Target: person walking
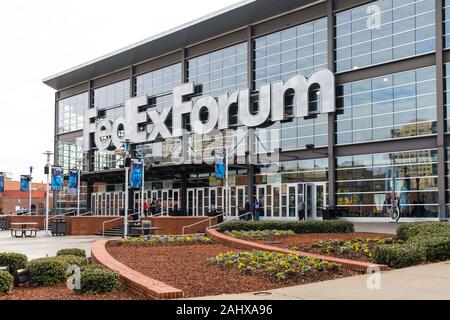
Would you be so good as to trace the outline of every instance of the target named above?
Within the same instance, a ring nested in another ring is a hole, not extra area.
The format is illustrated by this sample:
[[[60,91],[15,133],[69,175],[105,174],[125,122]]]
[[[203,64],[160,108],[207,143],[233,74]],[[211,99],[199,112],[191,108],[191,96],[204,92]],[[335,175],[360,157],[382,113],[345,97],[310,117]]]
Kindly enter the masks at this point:
[[[261,205],[258,199],[256,197],[253,206],[253,217],[254,221],[258,222],[260,219],[260,209]]]
[[[145,200],[144,205],[143,212],[145,217],[147,218],[148,216],[148,212],[149,208],[147,200],[146,202]]]
[[[298,210],[299,220],[301,221],[305,220],[305,215],[306,211],[305,213],[306,208],[305,203],[302,201],[300,201],[298,205]]]

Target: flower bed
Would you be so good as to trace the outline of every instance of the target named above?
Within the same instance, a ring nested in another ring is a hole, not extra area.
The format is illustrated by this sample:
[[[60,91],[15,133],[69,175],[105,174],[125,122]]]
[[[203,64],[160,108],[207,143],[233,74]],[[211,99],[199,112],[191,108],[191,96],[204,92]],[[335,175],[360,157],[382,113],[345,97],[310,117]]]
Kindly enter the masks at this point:
[[[248,273],[236,268],[224,268],[216,267],[208,261],[208,259],[230,251],[240,251],[220,244],[181,246],[126,246],[120,245],[111,240],[107,245],[108,252],[117,260],[129,267],[147,276],[183,291],[186,298],[264,291],[303,284],[337,279],[358,274],[347,270],[327,270],[320,272],[310,272],[306,274],[298,274],[294,276],[288,276],[285,281],[280,281],[272,275],[259,272]]]
[[[284,231],[286,230],[279,230],[247,231],[242,231],[235,230],[231,231],[225,231],[224,234],[231,237],[246,240],[268,240],[287,237],[290,236],[295,235],[295,232],[290,230]]]
[[[211,244],[215,242],[207,236],[203,235],[175,236],[156,236],[150,236],[134,238],[130,238],[118,241],[117,244],[120,245],[143,246],[173,246],[192,245]]]
[[[336,257],[368,262],[372,261],[373,253],[375,248],[381,245],[388,244],[397,243],[399,242],[391,238],[355,238],[357,239],[345,240],[325,240],[306,245],[292,246],[289,249],[296,251],[301,251],[314,253],[328,255]]]
[[[272,280],[275,279],[280,282],[286,281],[289,277],[304,276],[317,272],[332,271],[339,271],[339,265],[327,262],[322,260],[304,257],[297,255],[274,253],[259,251],[254,251],[250,252],[229,252],[224,254],[220,254],[214,258],[209,258],[208,262],[222,269],[233,268],[237,269],[249,274],[255,274],[263,276],[269,276]]]

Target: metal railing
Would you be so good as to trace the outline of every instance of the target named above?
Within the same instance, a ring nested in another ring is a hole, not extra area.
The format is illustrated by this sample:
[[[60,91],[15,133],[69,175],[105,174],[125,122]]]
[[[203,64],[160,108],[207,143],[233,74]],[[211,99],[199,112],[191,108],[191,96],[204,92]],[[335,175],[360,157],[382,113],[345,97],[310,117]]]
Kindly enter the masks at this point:
[[[185,230],[189,228],[194,227],[194,226],[202,224],[206,222],[209,222],[209,227],[207,229],[212,227],[211,225],[211,221],[215,219],[221,217],[223,217],[228,214],[224,213],[222,213],[222,214],[212,217],[209,218],[205,220],[203,220],[187,226],[184,226],[182,230],[182,234],[184,237],[185,233]]]
[[[231,221],[238,220],[239,220],[243,217],[248,216],[246,215],[251,215],[253,219],[253,214],[252,212],[248,212],[248,213],[243,214],[232,218],[222,222],[213,226],[207,227],[207,230],[211,229],[216,228]]]
[[[122,220],[126,217],[122,216],[111,220],[105,221],[103,223],[102,234],[104,238],[105,236],[105,228],[106,224],[114,222],[121,220]],[[144,212],[139,212],[137,213],[136,213],[128,215],[128,218],[133,217],[137,215],[141,216],[140,215]]]

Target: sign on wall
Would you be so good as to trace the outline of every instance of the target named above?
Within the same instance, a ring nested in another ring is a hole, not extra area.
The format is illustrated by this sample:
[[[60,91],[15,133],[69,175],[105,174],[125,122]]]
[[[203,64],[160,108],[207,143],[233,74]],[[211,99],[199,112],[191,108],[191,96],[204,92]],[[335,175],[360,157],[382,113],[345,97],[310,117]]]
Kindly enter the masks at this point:
[[[216,157],[215,171],[215,175],[216,179],[224,179],[225,177],[225,167],[224,158],[222,157],[218,157],[217,159]]]
[[[52,191],[62,191],[63,189],[64,174],[63,169],[62,167],[52,167],[52,180],[51,187]]]
[[[87,109],[84,114],[84,150],[89,151],[93,144],[101,151],[111,150],[112,146],[119,150],[123,144],[123,130],[126,138],[134,144],[154,141],[160,136],[164,139],[181,137],[184,133],[182,122],[183,116],[190,115],[192,134],[206,135],[216,130],[225,130],[230,128],[229,119],[229,110],[232,105],[237,105],[239,122],[245,127],[254,128],[263,124],[270,118],[273,122],[285,120],[285,97],[288,92],[294,91],[294,99],[293,103],[294,115],[297,118],[310,116],[309,104],[310,100],[310,88],[314,85],[318,85],[320,89],[320,98],[317,109],[317,113],[330,113],[335,112],[336,106],[335,78],[333,72],[323,68],[311,74],[309,78],[299,75],[294,75],[286,80],[265,85],[259,88],[259,106],[258,111],[255,115],[250,111],[251,91],[247,89],[214,97],[205,95],[193,101],[186,98],[195,94],[195,86],[193,82],[184,84],[173,89],[173,105],[160,111],[155,108],[142,111],[142,107],[148,106],[148,96],[137,97],[127,100],[125,104],[125,115],[117,118],[112,122],[107,119],[98,119],[98,110],[94,108]],[[149,118],[153,124],[148,130],[138,130],[138,124],[147,122]],[[208,112],[208,120],[203,122],[200,115],[205,108]],[[170,118],[172,123],[171,130],[167,123]],[[92,136],[95,141],[90,141]]]
[[[3,173],[0,173],[0,192],[4,192],[4,182],[5,178]]]
[[[132,159],[131,161],[130,184],[130,188],[133,189],[138,190],[142,188],[142,181],[143,175],[142,177],[143,165],[143,161],[138,159]]]
[[[20,178],[20,191],[23,192],[29,192],[29,176],[27,175],[22,175]]]

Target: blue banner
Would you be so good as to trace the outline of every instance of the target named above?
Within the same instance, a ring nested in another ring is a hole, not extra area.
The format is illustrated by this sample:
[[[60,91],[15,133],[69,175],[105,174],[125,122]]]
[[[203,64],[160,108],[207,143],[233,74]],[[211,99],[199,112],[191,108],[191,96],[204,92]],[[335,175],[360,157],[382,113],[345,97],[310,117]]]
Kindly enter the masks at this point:
[[[78,189],[78,170],[70,170],[69,173],[69,181],[68,188],[71,189]]]
[[[20,191],[23,192],[29,192],[29,176],[23,175],[20,178]]]
[[[143,177],[142,174],[143,168],[143,164],[142,160],[136,159],[132,159],[131,162],[130,183],[130,187],[131,189],[135,189],[137,190],[142,188],[142,181]]]
[[[216,158],[215,173],[216,179],[224,179],[225,173],[225,168],[224,159],[222,158],[218,158],[217,160]]]
[[[52,174],[51,187],[52,191],[62,191],[63,189],[63,185],[64,177],[63,168],[61,167],[52,167]]]
[[[2,173],[0,173],[0,192],[4,192],[4,174]]]

